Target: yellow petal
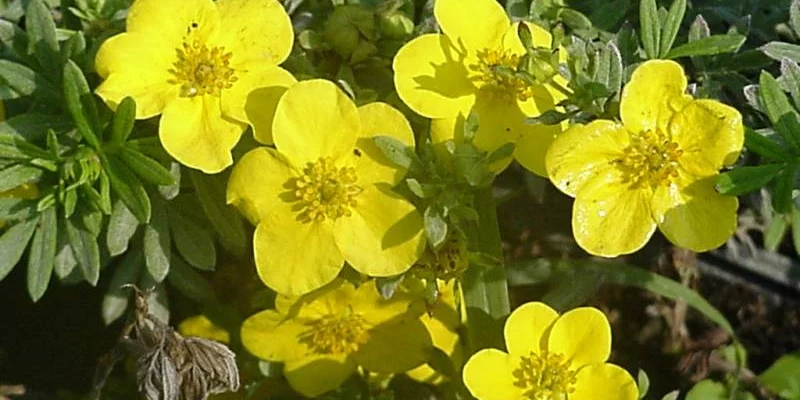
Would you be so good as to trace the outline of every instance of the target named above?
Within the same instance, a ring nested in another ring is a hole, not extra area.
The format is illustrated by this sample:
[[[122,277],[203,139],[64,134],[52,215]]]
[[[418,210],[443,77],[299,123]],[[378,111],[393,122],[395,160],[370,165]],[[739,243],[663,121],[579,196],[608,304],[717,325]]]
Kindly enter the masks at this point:
[[[658,129],[666,130],[668,121],[676,111],[681,109],[690,98],[684,94],[687,86],[687,79],[680,64],[673,61],[663,60],[651,60],[645,62],[636,68],[629,83],[624,88],[621,99],[620,113],[624,126],[634,132],[643,132]]]
[[[586,366],[578,371],[575,391],[569,396],[570,400],[635,400],[639,398],[639,394],[638,389],[631,375],[625,370],[613,364],[601,364]]]
[[[356,364],[346,355],[340,355],[336,356],[318,356],[305,358],[295,361],[287,362],[284,367],[284,374],[292,388],[301,394],[307,397],[316,397],[324,393],[337,388],[356,370]]]
[[[450,358],[453,365],[460,365],[463,355],[459,343],[459,335],[442,319],[437,318],[437,310],[442,302],[437,302],[437,308],[433,311],[434,317],[431,317],[426,314],[421,317],[422,322],[428,331],[431,337],[433,345],[447,354]],[[431,367],[428,363],[405,372],[409,377],[417,381],[433,384],[438,384],[444,380],[444,376]]]
[[[346,260],[358,271],[370,276],[392,276],[406,271],[418,260],[424,248],[422,216],[411,203],[390,190],[376,186],[368,186],[357,197],[357,204],[351,216],[337,219],[335,230],[336,242]]]
[[[168,71],[172,65],[175,50],[145,34],[123,33],[106,40],[98,51],[95,61],[98,73],[106,79],[95,91],[113,110],[127,96],[133,97],[136,102],[136,119],[149,118],[161,113],[168,102],[178,95],[178,86],[167,82],[174,78]]]
[[[283,6],[276,0],[220,0],[216,2],[222,28],[217,36],[216,41],[233,53],[232,63],[235,69],[238,65],[256,63],[261,63],[269,65],[278,65],[286,59],[291,51],[294,36],[291,21]]]
[[[654,213],[661,221],[658,228],[675,245],[698,252],[707,251],[718,247],[725,243],[733,234],[737,225],[737,217],[738,201],[737,197],[720,195],[714,188],[716,175],[698,180],[684,173],[680,177],[680,182],[668,188],[661,188],[655,192],[654,201]]]
[[[503,400],[523,398],[523,389],[515,386],[513,373],[515,366],[513,358],[501,351],[494,349],[483,349],[473,355],[464,366],[462,374],[464,383],[472,395],[479,400]]]
[[[509,27],[510,23],[505,11],[499,3],[493,0],[437,0],[434,6],[434,14],[443,32],[456,44],[470,50],[495,49],[500,46],[503,35]]]
[[[204,315],[195,315],[184,320],[179,324],[178,329],[179,333],[184,336],[193,336],[213,340],[227,344],[230,342],[230,334],[222,328],[216,325]]]
[[[669,125],[669,130],[673,141],[677,143],[682,153],[680,159],[681,166],[693,174],[703,176],[714,174],[725,165],[729,165],[736,161],[744,143],[744,129],[741,115],[736,109],[714,100],[694,100],[674,116]]]
[[[363,106],[358,109],[361,121],[362,130],[356,145],[361,154],[355,167],[357,172],[359,182],[365,184],[386,183],[393,187],[400,182],[408,170],[399,167],[386,157],[383,153],[375,144],[373,138],[377,136],[389,136],[412,148],[414,147],[414,134],[409,123],[403,114],[388,104],[375,102]]]
[[[188,32],[192,32],[192,37],[205,42],[216,35],[219,23],[219,15],[213,0],[136,0],[128,11],[126,22],[127,31],[140,33],[150,36],[167,43],[175,49],[182,43]]]
[[[411,304],[411,297],[401,293],[397,293],[390,299],[384,299],[379,293],[374,280],[369,280],[361,285],[352,292],[350,302],[354,311],[359,313],[370,326],[377,326],[399,318],[413,319],[417,317],[408,312]]]
[[[212,96],[176,97],[165,107],[159,126],[159,135],[162,145],[168,153],[181,163],[189,167],[201,170],[206,173],[218,173],[232,164],[231,150],[238,141],[245,128],[242,124],[226,118],[221,114],[219,99]]]
[[[289,295],[301,295],[323,286],[333,280],[342,268],[344,260],[334,240],[330,222],[307,223],[296,221],[296,214],[278,210],[263,217],[255,232],[254,243],[255,260],[259,276],[266,285],[279,293]]]
[[[286,188],[287,182],[297,175],[294,170],[280,153],[270,148],[262,147],[250,151],[237,162],[232,171],[228,182],[226,199],[228,204],[232,204],[256,226],[262,217],[279,207],[284,212],[291,213],[290,206],[280,196],[293,193]]]
[[[623,184],[618,171],[610,170],[588,181],[577,194],[572,213],[572,224],[573,234],[580,247],[591,254],[606,257],[613,257],[634,252],[644,246],[652,235],[656,227],[651,211],[652,192],[647,189],[635,189]]]
[[[453,118],[460,112],[467,114],[474,102],[477,89],[471,80],[467,65],[475,62],[464,53],[459,51],[445,35],[427,34],[414,39],[403,46],[396,55],[393,61],[395,87],[400,98],[416,113],[429,118]]]
[[[308,331],[308,327],[284,316],[273,310],[267,310],[252,315],[243,322],[241,329],[241,341],[245,348],[260,359],[271,361],[282,362],[301,359],[310,355],[309,349],[298,341],[298,337]]]
[[[237,72],[237,80],[231,88],[222,91],[221,100],[222,111],[225,115],[252,126],[255,139],[264,144],[272,144],[272,126],[278,102],[287,89],[297,81],[287,70],[265,64],[259,65],[251,64],[252,68],[246,71]]]
[[[369,340],[360,347],[353,357],[356,362],[371,372],[386,373],[396,373],[403,372],[421,365],[427,360],[432,344],[428,331],[419,319],[406,319],[398,322],[390,322],[374,328],[369,333]]]
[[[546,304],[539,302],[530,302],[520,306],[514,310],[508,318],[505,324],[504,331],[506,346],[509,353],[513,355],[526,356],[532,353],[540,354],[540,350],[547,348],[547,339],[545,333],[551,326],[554,321],[558,318],[558,313]]]
[[[582,307],[568,311],[557,319],[552,326],[548,340],[548,351],[564,355],[571,363],[573,368],[579,368],[586,365],[605,362],[609,358],[611,347],[611,331],[609,323],[605,315],[596,308],[588,307]]]
[[[299,319],[311,321],[315,321],[333,315],[338,315],[346,311],[348,312],[355,311],[360,305],[356,287],[352,283],[340,278],[335,278],[333,281],[316,290],[301,296],[292,306],[290,315],[294,315]],[[281,306],[276,299],[276,308]]]
[[[524,134],[517,140],[514,152],[514,158],[524,167],[528,170],[540,176],[547,176],[546,163],[546,154],[552,143],[561,131],[560,125],[552,125],[536,124],[534,125],[527,125],[522,129]]]
[[[629,135],[626,129],[612,121],[604,120],[596,120],[586,125],[574,125],[555,140],[551,145],[546,155],[545,161],[548,175],[553,184],[563,192],[573,197],[590,179],[597,175],[603,175],[605,170],[612,168],[612,161],[622,156],[629,141]]]
[[[504,97],[482,90],[478,95],[473,111],[479,116],[479,128],[475,135],[474,143],[477,147],[490,153],[508,143],[516,143],[523,136],[527,136],[526,147],[515,152],[517,158],[523,161],[523,165],[541,175],[545,175],[544,162],[544,155],[547,149],[536,146],[547,146],[559,131],[559,126],[533,125],[524,123],[527,116],[539,115],[538,111],[528,115],[522,111],[516,99]],[[536,101],[543,108],[553,108],[552,103],[548,93],[544,92],[544,96],[537,96]],[[492,170],[498,171],[503,169],[510,163],[511,158],[500,161],[491,166]]]
[[[298,167],[304,167],[306,163],[317,161],[321,157],[331,157],[336,158],[352,155],[361,127],[358,111],[353,102],[332,82],[318,79],[299,82],[292,86],[279,100],[273,124],[273,140],[278,150],[285,155],[290,162]]]

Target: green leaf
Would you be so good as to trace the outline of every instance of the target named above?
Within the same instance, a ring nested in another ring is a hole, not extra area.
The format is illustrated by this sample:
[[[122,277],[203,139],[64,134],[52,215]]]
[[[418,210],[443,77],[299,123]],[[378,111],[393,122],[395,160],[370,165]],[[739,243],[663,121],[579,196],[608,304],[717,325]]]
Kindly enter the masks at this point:
[[[793,244],[796,253],[800,255],[800,209],[795,205],[792,209],[791,219],[792,218],[791,224]]]
[[[152,216],[149,223],[144,228],[143,246],[145,258],[145,264],[149,273],[157,283],[162,282],[169,272],[170,268],[171,252],[171,241],[166,206],[162,199],[154,196],[152,206]]]
[[[127,96],[120,102],[115,111],[112,122],[111,135],[109,141],[109,145],[114,146],[118,146],[123,144],[127,140],[133,129],[135,121],[136,109],[136,104],[132,97]]]
[[[557,18],[559,19],[566,25],[572,29],[578,31],[583,31],[592,29],[592,23],[590,19],[582,13],[574,9],[570,8],[561,8],[558,13]]]
[[[639,369],[637,377],[637,384],[639,391],[639,399],[644,399],[648,393],[650,385],[650,381],[648,375],[643,369]]]
[[[133,149],[123,146],[119,151],[118,155],[121,160],[127,164],[127,166],[146,182],[156,185],[170,185],[174,183],[170,170],[151,158]]]
[[[768,72],[762,71],[759,78],[759,91],[763,106],[770,120],[774,125],[778,132],[790,146],[794,151],[800,151],[800,123],[797,119],[797,112],[790,103],[788,98],[781,88],[777,80],[771,76]]]
[[[248,239],[246,236],[241,218],[235,209],[225,203],[225,195],[224,182],[216,176],[208,176],[191,169],[190,176],[196,190],[196,194],[209,220],[216,231],[223,246],[237,256],[243,256],[246,252]]]
[[[790,211],[790,207],[792,204],[792,192],[795,186],[795,181],[798,171],[800,168],[800,164],[796,163],[789,163],[778,174],[775,180],[775,186],[772,200],[773,208],[779,213],[784,214]]]
[[[28,141],[28,145],[36,147],[29,142],[39,141],[44,138],[48,129],[52,129],[57,133],[63,133],[73,129],[73,123],[70,117],[63,115],[57,115],[32,112],[26,112],[26,113],[13,116],[0,123],[0,134],[16,135]],[[46,157],[46,155],[38,155],[35,157]]]
[[[140,248],[135,248],[126,254],[116,268],[110,279],[109,285],[103,297],[101,308],[101,313],[103,320],[107,326],[122,316],[128,307],[132,289],[123,287],[123,285],[136,284],[140,278],[142,267],[142,254]]]
[[[782,42],[772,41],[760,47],[759,50],[774,60],[781,61],[784,57],[796,62],[800,62],[800,45],[793,44]]]
[[[472,143],[479,128],[480,123],[480,119],[478,114],[473,110],[471,110],[467,118],[464,122],[463,133],[464,143]],[[526,24],[520,23],[519,27],[520,26],[526,26],[526,30],[527,28]]]
[[[781,60],[781,65],[780,69],[782,82],[784,89],[789,92],[796,108],[800,106],[800,66],[797,62],[787,59]]]
[[[783,398],[786,399],[800,399],[800,360],[800,352],[796,352],[791,354],[787,354],[778,359],[772,366],[758,376],[758,380],[766,387]]]
[[[529,9],[527,0],[508,0],[506,3],[506,11],[509,16],[515,19],[524,19],[528,17]],[[526,24],[519,24],[520,26],[524,26]]]
[[[177,257],[173,259],[172,267],[167,279],[170,284],[187,297],[200,303],[204,303],[211,302],[216,300],[214,289],[205,277],[199,273],[181,259]]]
[[[150,200],[142,184],[134,174],[130,171],[126,165],[114,157],[110,156],[107,158],[106,169],[109,178],[112,191],[118,196],[141,223],[146,223],[150,220],[151,208]]]
[[[506,143],[501,146],[488,155],[487,160],[490,164],[507,158],[512,156],[514,152],[515,148],[515,143]]]
[[[40,169],[29,165],[21,164],[17,164],[0,171],[0,192],[10,190],[23,184],[38,181],[44,172]]]
[[[800,0],[793,0],[790,5],[789,10],[789,24],[791,28],[795,33],[796,37],[800,37]]]
[[[517,33],[523,45],[527,49],[531,49],[536,47],[533,40],[532,34],[528,25],[524,23],[520,23],[518,26]],[[470,112],[470,117],[472,114]]]
[[[728,391],[724,384],[708,379],[704,379],[693,386],[686,395],[686,400],[728,400]]]
[[[603,282],[603,275],[602,271],[573,268],[568,268],[555,277],[553,287],[544,294],[542,301],[560,312],[565,312],[580,305],[585,303],[597,293]]]
[[[26,219],[32,215],[35,211],[34,208],[35,202],[31,200],[18,198],[0,198],[0,220],[7,221],[16,221]]]
[[[216,259],[216,248],[211,234],[196,223],[192,219],[188,218],[177,210],[172,210],[168,213],[170,228],[172,232],[172,237],[177,249],[180,254],[188,263],[197,268],[212,271],[215,269]]]
[[[784,215],[778,214],[774,214],[764,230],[764,247],[768,250],[772,252],[776,251],[786,234],[788,227],[788,222]]]
[[[65,220],[59,217],[58,222],[57,245],[57,251],[54,263],[54,271],[57,277],[63,281],[66,278],[72,274],[78,264],[69,242],[69,239],[65,224]]]
[[[0,281],[2,281],[20,260],[32,236],[37,225],[38,219],[33,219],[16,224],[4,231],[0,237]]]
[[[687,0],[673,0],[666,19],[662,28],[659,47],[659,54],[663,59],[671,49],[677,35],[686,12]]]
[[[129,242],[137,230],[139,225],[139,221],[130,211],[120,199],[114,205],[108,224],[106,236],[106,242],[110,256],[116,256],[125,252],[128,248]]]
[[[677,400],[680,394],[678,390],[675,390],[664,395],[661,400]]]
[[[481,348],[492,347],[499,348],[503,347],[502,325],[502,319],[510,313],[510,307],[505,267],[501,264],[489,269],[470,261],[470,265],[462,279],[464,301],[468,323],[467,345],[469,354]],[[474,198],[474,205],[480,217],[479,221],[480,227],[474,226],[469,230],[468,235],[478,251],[502,260],[502,251],[499,227],[496,212],[496,208],[491,188],[483,188],[478,191]]]
[[[415,161],[416,155],[412,155],[413,149],[402,142],[390,136],[374,136],[372,139],[376,145],[388,159],[398,166],[409,170]]]
[[[745,127],[745,145],[747,149],[767,158],[778,161],[785,161],[791,158],[791,155],[779,144],[767,137],[758,133],[750,128]]]
[[[53,77],[57,77],[62,64],[60,54],[59,44],[56,35],[56,26],[49,8],[42,0],[31,0],[28,4],[25,15],[25,28],[28,35],[28,40],[29,52],[33,53],[40,62],[41,66]]]
[[[657,6],[655,0],[640,0],[640,26],[642,43],[648,59],[657,59],[660,53],[659,49],[661,30],[661,23],[658,14]]]
[[[746,40],[746,36],[735,34],[727,35],[713,35],[675,47],[668,52],[664,57],[666,59],[672,59],[689,56],[705,56],[736,52]]]
[[[776,177],[783,167],[783,164],[766,164],[764,165],[739,167],[733,170],[720,174],[717,179],[715,187],[718,192],[725,195],[733,196],[737,196],[757,190],[765,186]]]
[[[78,131],[89,145],[96,149],[100,149],[101,144],[98,138],[98,134],[100,125],[94,97],[90,90],[82,71],[73,61],[69,60],[65,66],[63,74],[64,94],[68,109],[74,121]]]
[[[49,82],[31,69],[23,65],[8,60],[0,59],[0,82],[3,82],[19,96],[4,98],[7,100],[22,96],[36,95],[37,98],[48,99],[55,102],[60,99],[58,95],[54,96],[53,93],[58,93],[56,88]]]
[[[429,245],[434,248],[438,248],[443,243],[447,236],[448,226],[440,212],[432,206],[429,206],[424,213],[424,220],[426,237],[427,237]]]
[[[21,137],[14,135],[0,133],[0,159],[17,160],[21,160],[35,158],[47,158],[51,155],[49,153],[28,142]]]
[[[642,288],[656,294],[675,300],[684,300],[693,308],[701,313],[724,330],[733,337],[736,336],[732,326],[724,316],[698,293],[679,283],[650,271],[621,263],[607,262],[575,261],[576,264],[591,269],[597,269],[604,274],[605,282]]]
[[[53,271],[57,247],[57,235],[58,231],[56,209],[55,207],[51,207],[42,212],[31,245],[28,257],[27,286],[28,292],[32,300],[36,302],[42,297],[47,289]]]
[[[82,220],[77,220],[80,215],[76,214],[71,218],[65,220],[65,224],[69,240],[71,246],[75,257],[83,273],[84,277],[92,286],[96,286],[99,279],[100,263],[100,258],[99,247],[95,236],[84,224]]]

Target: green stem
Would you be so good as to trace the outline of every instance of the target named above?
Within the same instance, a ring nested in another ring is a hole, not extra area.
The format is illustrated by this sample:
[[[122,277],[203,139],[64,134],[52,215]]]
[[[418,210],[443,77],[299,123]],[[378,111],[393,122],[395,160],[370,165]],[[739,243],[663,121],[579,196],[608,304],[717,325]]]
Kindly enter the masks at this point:
[[[505,268],[502,264],[502,254],[501,241],[496,209],[491,186],[476,192],[474,199],[474,205],[479,215],[479,222],[477,227],[469,232],[471,248],[499,260],[500,264],[493,267],[489,267],[472,263],[463,278],[462,287],[467,319],[467,347],[471,353],[479,349],[489,347],[502,348],[504,342],[502,332],[503,318],[508,315],[510,309]]]

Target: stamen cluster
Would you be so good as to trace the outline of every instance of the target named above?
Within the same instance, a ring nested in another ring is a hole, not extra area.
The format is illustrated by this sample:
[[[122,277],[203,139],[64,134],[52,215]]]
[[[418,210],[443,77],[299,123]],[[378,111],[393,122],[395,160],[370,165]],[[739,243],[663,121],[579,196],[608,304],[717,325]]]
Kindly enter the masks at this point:
[[[679,159],[683,152],[676,143],[671,140],[668,136],[659,130],[631,134],[631,140],[624,152],[624,156],[618,162],[623,168],[625,181],[635,186],[647,186],[654,187],[662,185],[669,185],[678,175]]]
[[[525,389],[524,395],[531,400],[559,400],[566,399],[568,395],[574,391],[574,386],[577,380],[577,372],[569,369],[569,363],[561,354],[551,353],[545,350],[538,354],[531,352],[529,356],[521,358],[519,367],[513,371],[516,386]]]
[[[306,221],[323,221],[327,218],[336,219],[340,217],[352,215],[352,207],[357,206],[356,197],[362,190],[357,184],[357,175],[353,167],[337,167],[331,157],[324,157],[306,166],[301,177],[294,179],[295,194],[301,204],[302,209],[301,214]]]
[[[501,49],[489,50],[491,49],[484,49],[477,52],[478,62],[469,67],[477,73],[476,79],[482,89],[488,89],[498,94],[518,98],[521,102],[533,97],[533,89],[529,83],[514,74],[518,67],[520,60],[520,56],[509,51]]]
[[[310,324],[310,329],[303,333],[299,338],[300,342],[306,344],[311,350],[317,354],[325,354],[329,355],[354,353],[363,344],[369,339],[368,327],[363,318],[359,315],[350,313],[351,314],[340,316],[331,316],[319,319]]]
[[[190,41],[185,40],[181,48],[176,49],[177,59],[173,64],[174,68],[169,70],[176,78],[169,83],[181,84],[181,95],[190,97],[203,94],[216,95],[222,90],[230,88],[237,80],[234,69],[230,67],[231,52],[226,53],[224,47],[209,47],[197,40]]]

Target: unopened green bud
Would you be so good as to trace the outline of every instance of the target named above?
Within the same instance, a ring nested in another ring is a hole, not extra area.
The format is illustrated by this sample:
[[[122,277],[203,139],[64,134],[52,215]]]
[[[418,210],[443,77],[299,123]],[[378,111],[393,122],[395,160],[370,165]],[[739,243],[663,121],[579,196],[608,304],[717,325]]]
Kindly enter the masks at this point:
[[[378,16],[379,28],[382,35],[392,39],[402,39],[410,36],[414,28],[414,22],[402,12],[396,11],[391,12],[381,13]]]

